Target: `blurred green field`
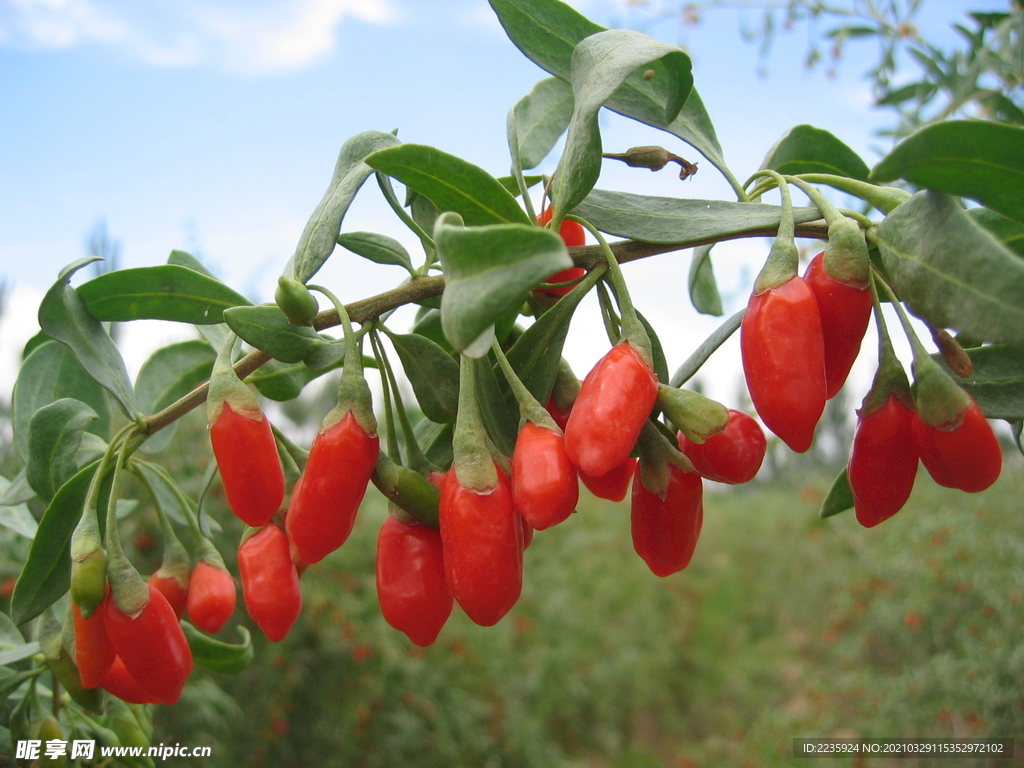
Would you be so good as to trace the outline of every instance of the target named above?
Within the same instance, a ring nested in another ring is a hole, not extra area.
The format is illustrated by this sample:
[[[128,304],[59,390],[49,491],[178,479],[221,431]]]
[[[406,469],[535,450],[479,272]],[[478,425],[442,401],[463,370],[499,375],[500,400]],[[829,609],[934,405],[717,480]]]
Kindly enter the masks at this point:
[[[557,528],[537,534],[526,556],[527,578],[522,599],[513,612],[494,628],[476,628],[457,608],[436,645],[421,651],[384,623],[377,605],[373,576],[375,536],[385,510],[377,495],[366,503],[353,536],[343,549],[304,575],[304,615],[285,643],[258,645],[257,663],[242,675],[197,677],[178,706],[158,712],[158,735],[173,743],[215,745],[210,765],[395,767],[614,768],[737,766],[1024,766],[1024,461],[1012,454],[996,487],[976,496],[937,487],[922,470],[912,501],[897,516],[873,530],[861,529],[851,513],[821,522],[815,514],[832,477],[787,472],[788,480],[706,493],[704,531],[689,569],[666,579],[655,578],[631,549],[628,505],[601,502],[585,494],[578,514]],[[792,737],[1017,737],[1017,758],[1013,760],[793,760]]]

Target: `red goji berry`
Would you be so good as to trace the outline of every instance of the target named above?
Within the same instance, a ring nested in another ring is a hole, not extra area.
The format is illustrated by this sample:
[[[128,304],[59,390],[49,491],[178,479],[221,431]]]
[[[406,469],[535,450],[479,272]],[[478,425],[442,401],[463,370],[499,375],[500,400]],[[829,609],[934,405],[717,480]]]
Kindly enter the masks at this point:
[[[314,440],[302,481],[293,494],[285,520],[287,534],[301,560],[308,564],[319,562],[328,554],[340,548],[351,533],[357,512],[379,455],[379,439],[377,434],[369,435],[360,425],[350,410],[341,421],[324,431],[319,432]]]
[[[634,548],[655,575],[664,577],[682,570],[691,562],[703,521],[702,482],[700,475],[682,470],[674,465],[669,465],[670,478],[668,487],[663,496],[648,491],[643,482],[642,463],[637,466],[633,482],[631,505],[631,531]]]
[[[163,595],[153,585],[148,585],[149,600],[136,616],[128,616],[120,610],[112,596],[104,604],[104,623],[109,638],[132,679],[146,692],[168,705],[177,701],[192,669],[192,657],[191,650],[172,608]]]
[[[1002,453],[998,440],[980,408],[972,398],[958,422],[950,425],[930,426],[923,421],[918,413],[913,414],[912,425],[913,437],[922,462],[935,482],[945,487],[954,488],[968,492],[979,492],[991,486],[1001,473]]]
[[[528,421],[519,432],[512,459],[512,488],[513,504],[517,512],[536,530],[543,530],[565,520],[575,509],[579,494],[577,472],[565,452],[564,439],[561,433]]]
[[[623,501],[628,491],[636,469],[638,458],[630,457],[609,472],[599,476],[592,476],[583,472],[579,472],[579,478],[592,494],[600,498],[616,502]]]
[[[559,229],[559,233],[566,246],[581,246],[585,244],[586,238],[585,231],[582,225],[575,221],[563,220]],[[568,282],[582,278],[586,273],[585,269],[577,266],[557,272],[549,277],[545,282],[552,283]],[[572,290],[572,286],[536,289],[538,293],[556,297],[564,296]],[[540,225],[546,225],[552,218],[552,209],[549,205],[538,218]]]
[[[187,599],[187,609],[189,618],[195,626],[209,633],[218,633],[235,611],[237,595],[234,579],[228,572],[206,561],[201,561],[192,572]]]
[[[570,459],[581,472],[594,476],[603,475],[617,468],[629,457],[637,438],[657,399],[657,380],[653,371],[629,342],[622,342],[611,349],[595,366],[586,377],[571,411],[565,430],[565,449]]]
[[[781,285],[751,296],[741,327],[741,353],[747,386],[755,408],[767,427],[796,452],[804,452],[810,447],[817,423],[824,409],[826,396],[823,335],[816,297],[804,279],[796,275]]]
[[[679,448],[691,461],[698,473],[706,479],[729,484],[740,484],[748,482],[754,478],[759,470],[766,452],[766,439],[762,429],[753,418],[742,412],[730,409],[728,423],[723,431],[710,437],[702,444],[689,441],[681,431],[678,435]]]
[[[115,657],[106,674],[98,684],[98,686],[125,702],[133,704],[155,704],[162,703],[160,699],[143,690],[130,675],[123,661],[119,656]]]
[[[228,402],[224,402],[219,415],[210,428],[211,439],[229,506],[235,515],[248,525],[258,527],[266,524],[279,508],[283,500],[285,489],[284,477],[275,441],[269,420],[263,415],[257,419],[235,412]]]
[[[865,527],[872,527],[892,516],[904,506],[912,491],[918,469],[918,453],[911,426],[914,413],[896,394],[890,394],[883,405],[870,413],[859,416],[847,469],[848,480],[853,496],[857,520]]]
[[[446,579],[451,593],[473,622],[483,626],[495,625],[514,605],[521,594],[523,567],[523,529],[520,516],[514,511],[509,480],[497,465],[498,483],[486,492],[481,493],[465,487],[460,483],[454,467],[448,472],[441,490],[439,513]]]
[[[73,619],[75,634],[75,659],[84,688],[96,688],[108,673],[117,654],[107,634],[104,622],[104,604],[87,619],[83,617],[77,604],[73,604]],[[109,591],[106,600],[110,600]]]
[[[381,527],[377,543],[376,580],[377,593],[382,613],[389,625],[405,633],[413,643],[419,646],[428,646],[435,641],[451,613],[453,606],[453,598],[446,581],[441,534],[439,530],[415,522],[406,523],[389,514]]]
[[[824,265],[824,252],[820,252],[809,264],[803,277],[811,288],[817,300],[823,335],[826,390],[826,399],[831,399],[842,388],[857,357],[871,316],[873,303],[870,288],[866,285],[860,287],[844,283],[829,274]]]
[[[264,528],[246,539],[239,547],[237,558],[245,606],[250,616],[272,642],[279,642],[286,637],[301,613],[302,598],[297,571],[291,557],[290,545],[284,532],[274,524],[269,524]]]
[[[182,585],[178,578],[174,576],[162,576],[158,570],[149,577],[148,582],[161,592],[167,599],[179,620],[183,618],[186,612],[188,604],[188,587]]]

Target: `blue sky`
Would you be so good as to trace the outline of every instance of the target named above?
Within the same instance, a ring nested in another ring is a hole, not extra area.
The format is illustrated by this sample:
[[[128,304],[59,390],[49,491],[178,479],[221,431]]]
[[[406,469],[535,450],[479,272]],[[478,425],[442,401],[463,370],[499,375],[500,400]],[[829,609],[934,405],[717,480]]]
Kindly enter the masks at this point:
[[[174,247],[196,252],[228,282],[255,300],[266,300],[329,179],[339,147],[350,136],[366,129],[399,130],[404,141],[436,145],[500,175],[508,172],[504,122],[508,108],[545,75],[508,41],[484,0],[266,0],[238,4],[229,0],[184,0],[162,4],[132,0],[0,0],[0,277],[8,286],[8,311],[0,330],[3,366],[34,328],[32,308],[62,266],[84,255],[84,240],[101,217],[123,248],[123,267],[161,264]],[[757,168],[765,152],[786,129],[804,122],[832,131],[873,164],[873,129],[889,123],[890,116],[871,109],[868,89],[858,76],[874,60],[871,46],[851,47],[835,78],[801,68],[807,41],[802,31],[779,37],[769,61],[769,76],[759,78],[757,48],[740,40],[740,14],[723,10],[707,15],[702,25],[685,31],[675,22],[651,28],[661,39],[683,43],[693,57],[696,86],[707,104],[730,164],[741,179]],[[695,332],[670,341],[675,365],[716,324],[686,310],[685,285],[689,257],[682,254],[631,266],[627,274],[653,322],[686,322]],[[692,181],[606,164],[599,186],[647,193],[730,199],[729,189],[706,161]],[[399,270],[373,268],[339,254],[320,276],[348,301],[387,289],[403,278]],[[732,302],[743,302],[761,245],[720,249],[715,268]],[[604,122],[606,152],[656,142],[697,161],[698,156],[673,138],[611,115]],[[369,184],[345,221],[345,230],[372,229],[412,242]],[[645,15],[622,0],[580,0],[572,4],[600,24],[637,24]],[[944,30],[965,6],[954,0],[927,0],[929,30]],[[579,353],[580,374],[605,343],[587,335]],[[555,154],[540,169],[551,172]]]

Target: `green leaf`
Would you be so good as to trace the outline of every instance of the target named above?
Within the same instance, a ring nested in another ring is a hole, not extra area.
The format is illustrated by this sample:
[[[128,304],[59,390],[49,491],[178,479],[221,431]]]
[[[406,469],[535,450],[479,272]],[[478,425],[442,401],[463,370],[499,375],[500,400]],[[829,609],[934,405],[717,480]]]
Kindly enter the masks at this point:
[[[1024,419],[1024,348],[1005,345],[994,345],[965,350],[974,365],[970,376],[963,378],[954,375],[956,382],[976,400],[988,418],[1010,420]],[[939,354],[934,354],[933,358],[948,372],[953,375]]]
[[[459,385],[459,365],[443,348],[425,336],[414,334],[389,334],[389,338],[399,356],[423,414],[429,419],[436,422],[454,422],[458,409]]]
[[[1005,246],[1020,256],[1024,256],[1024,223],[1017,222],[991,210],[983,207],[967,208],[967,215],[984,228]]]
[[[721,316],[724,312],[721,296],[719,292],[710,255],[713,243],[695,248],[692,258],[689,276],[689,291],[692,304],[697,311],[703,314],[715,316]]]
[[[453,459],[453,448],[452,444],[454,427],[453,423],[441,424],[422,418],[414,427],[414,433],[418,443],[427,459],[435,465],[445,469],[451,466]]]
[[[7,614],[0,612],[0,651],[5,653],[12,650],[23,648],[25,643],[24,637],[12,620]],[[12,662],[0,660],[0,666],[5,666]]]
[[[99,321],[91,315],[77,291],[69,285],[69,281],[75,272],[95,260],[91,258],[77,261],[65,268],[55,284],[50,288],[39,307],[38,318],[41,329],[52,338],[64,344],[72,350],[81,366],[91,377],[113,395],[127,417],[134,421],[138,415],[130,379],[123,360],[116,346]]]
[[[40,644],[36,641],[32,641],[0,651],[0,667],[7,667],[13,664],[35,655],[41,652]]]
[[[70,542],[72,534],[81,516],[92,477],[100,464],[96,462],[81,470],[57,491],[41,519],[26,562],[16,584],[11,603],[11,618],[19,626],[36,617],[69,590],[71,569]],[[108,494],[112,475],[108,475],[105,481],[105,489]],[[101,508],[105,508],[104,495],[101,491]]]
[[[902,142],[870,172],[873,181],[886,182],[901,178],[920,187],[972,199],[1017,221],[1024,221],[1024,129],[989,121],[946,121],[925,127]]]
[[[242,637],[241,644],[233,644],[218,640],[203,633],[187,621],[183,621],[181,625],[191,650],[194,661],[215,672],[231,674],[241,672],[249,666],[255,657],[250,632],[242,625],[237,625],[238,632]]]
[[[581,202],[593,188],[600,174],[602,159],[602,146],[598,117],[600,110],[616,91],[628,81],[637,92],[660,90],[664,98],[664,108],[654,124],[658,127],[667,126],[676,118],[693,85],[690,58],[678,47],[659,42],[639,32],[619,29],[603,31],[586,38],[577,45],[571,59],[571,81],[574,97],[574,108],[565,148],[554,175],[554,220],[559,220]],[[646,81],[640,68],[656,72],[658,76]]]
[[[29,433],[29,452],[26,467],[26,476],[30,485],[44,501],[50,501],[59,488],[78,471],[76,458],[85,428],[97,415],[86,403],[70,398],[63,398],[41,408],[32,416]]]
[[[445,271],[446,287],[442,300],[441,317],[445,336],[456,350],[464,351],[500,318],[520,307],[530,289],[554,273],[572,267],[573,263],[560,236],[553,231],[537,227],[512,224],[467,228],[457,225],[457,216],[446,214],[438,220],[434,235],[439,255]]]
[[[341,233],[335,241],[343,247],[362,257],[379,264],[401,266],[415,276],[415,271],[409,254],[405,247],[395,239],[385,235],[369,232]]]
[[[12,397],[12,425],[14,436],[14,444],[22,461],[28,458],[28,425],[35,412],[40,408],[64,397],[73,397],[89,405],[97,414],[96,420],[89,425],[88,430],[104,439],[109,436],[111,414],[108,396],[105,390],[82,369],[70,348],[48,338],[43,344],[34,347],[21,366]]]
[[[35,493],[28,484],[24,466],[14,477],[0,494],[0,504],[10,506],[14,506],[25,503],[37,497]]]
[[[605,29],[589,20],[560,0],[488,0],[512,42],[529,58],[549,73],[567,82],[571,82],[571,61],[574,49],[580,41]],[[722,150],[705,107],[696,90],[692,89],[678,116],[663,129],[692,146],[720,170],[736,189],[741,186],[727,168]],[[651,81],[645,81],[639,91],[630,80],[605,104],[610,110],[661,129],[668,100],[664,94],[651,88]]]
[[[517,437],[519,424],[519,412],[515,406],[509,407],[502,386],[503,379],[499,379],[494,369],[496,363],[491,355],[477,358],[464,358],[464,363],[475,366],[477,398],[483,423],[487,433],[499,451],[506,456],[512,455]]]
[[[452,211],[460,214],[468,226],[509,223],[530,223],[529,219],[516,200],[498,181],[481,168],[459,158],[432,147],[413,144],[406,144],[377,152],[367,158],[367,163],[376,169],[399,180],[407,186],[427,197],[442,211]]]
[[[819,511],[819,518],[824,519],[841,513],[854,507],[854,501],[845,467],[834,482]]]
[[[373,170],[364,160],[378,150],[401,144],[393,134],[375,131],[366,131],[351,138],[342,146],[330,184],[307,223],[297,245],[291,264],[292,277],[304,284],[320,269],[333,252],[343,219],[357,192]]]
[[[252,307],[236,307],[226,311],[223,316],[229,327],[243,340],[284,363],[299,363],[321,339],[313,328],[293,325],[276,305],[261,305]]]
[[[11,505],[0,503],[0,525],[9,529],[29,539],[34,538],[38,525],[25,503],[19,503]],[[0,477],[0,500],[6,496],[12,484],[10,480]]]
[[[600,190],[595,190],[573,211],[602,231],[617,236],[652,243],[698,243],[702,241],[724,240],[762,231],[775,231],[781,219],[781,207],[757,203],[739,203],[709,200],[694,200],[648,196]],[[794,218],[797,224],[818,220],[820,215],[816,208],[794,208]]]
[[[937,327],[952,328],[974,339],[998,343],[1024,344],[1024,263],[972,220],[954,199],[937,192],[926,191],[919,193],[892,211],[877,231],[877,240],[883,264],[897,293],[917,315]]]
[[[591,281],[586,285],[578,285],[546,311],[524,332],[506,354],[508,361],[522,382],[530,392],[542,405],[546,405],[554,385],[571,320],[580,302],[589,291]]]
[[[265,397],[278,402],[291,400],[299,396],[307,384],[319,376],[320,372],[313,371],[305,363],[287,364],[272,360],[262,366],[246,378],[246,382],[254,385]]]
[[[1015,421],[1009,422],[1012,431],[1015,444],[1019,452],[1024,456],[1024,420]]]
[[[171,405],[210,378],[216,354],[206,342],[195,340],[170,345],[157,350],[142,366],[135,384],[137,402],[141,411],[147,415],[152,415]],[[178,422],[173,422],[147,439],[142,448],[143,452],[154,453],[163,450],[172,441]]]
[[[518,182],[516,178],[512,176],[504,176],[496,178],[502,186],[514,196],[519,197],[520,193]],[[545,177],[541,175],[528,175],[523,177],[528,189],[531,188],[544,181]]]
[[[669,376],[667,362],[663,347],[657,334],[654,328],[644,316],[640,312],[636,312],[637,316],[647,332],[652,347],[653,369],[655,374],[659,382],[666,385],[669,381]]]
[[[222,350],[230,332],[225,323],[218,323],[209,325],[199,325],[195,327],[216,353]],[[219,279],[207,267],[195,257],[185,251],[173,250],[168,258],[168,264],[186,267],[214,279]]]
[[[809,173],[822,173],[848,177],[861,180],[867,180],[870,170],[864,161],[849,147],[829,132],[806,125],[799,125],[786,132],[768,152],[760,168],[767,169],[790,175]]]
[[[219,281],[186,267],[169,264],[108,272],[81,285],[78,291],[92,315],[102,321],[127,321],[145,319],[163,320],[203,325],[221,323],[224,309],[235,306],[252,305],[250,301]]]
[[[448,353],[454,354],[454,350],[445,338],[441,322],[441,314],[440,309],[421,307],[418,311],[412,329],[413,333],[426,337],[433,341]]]
[[[573,92],[567,82],[558,78],[548,78],[537,83],[532,90],[515,105],[510,113],[508,123],[508,140],[514,163],[517,157],[521,169],[525,170],[537,167],[551,151],[568,126],[573,113]]]

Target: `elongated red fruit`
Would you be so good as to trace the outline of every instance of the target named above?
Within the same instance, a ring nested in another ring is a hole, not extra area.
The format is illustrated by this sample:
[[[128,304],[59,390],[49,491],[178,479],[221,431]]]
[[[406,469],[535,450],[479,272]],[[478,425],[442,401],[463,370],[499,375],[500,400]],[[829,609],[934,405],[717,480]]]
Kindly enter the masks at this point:
[[[187,609],[189,618],[194,625],[203,631],[213,634],[220,631],[234,612],[236,606],[237,592],[233,577],[226,571],[206,561],[201,561],[192,572],[187,599]]]
[[[245,540],[239,547],[237,558],[245,605],[250,616],[272,642],[279,642],[286,637],[301,613],[302,598],[298,575],[290,554],[290,545],[284,532],[274,524],[269,525]]]
[[[73,603],[73,619],[75,634],[75,657],[82,683],[85,688],[94,688],[98,686],[109,671],[117,654],[107,634],[104,622],[104,607],[103,603],[87,620],[83,617],[77,605]],[[105,600],[109,600],[109,593]]]
[[[277,512],[284,498],[285,486],[283,472],[269,420],[263,414],[259,420],[235,412],[228,402],[224,402],[220,414],[210,428],[211,439],[229,506],[237,517],[250,526],[257,527],[264,525]]]
[[[918,467],[918,453],[911,426],[914,412],[894,394],[890,394],[885,403],[872,413],[859,417],[847,470],[848,480],[853,496],[857,520],[865,527],[873,527],[892,516],[905,505],[913,489]]]
[[[115,657],[110,667],[98,686],[125,702],[133,704],[154,704],[161,703],[160,699],[146,692],[132,679],[120,657]]]
[[[817,300],[823,335],[826,388],[826,400],[834,397],[843,386],[858,355],[871,316],[873,303],[870,288],[866,285],[860,287],[849,285],[838,280],[828,273],[824,265],[824,252],[820,252],[809,264],[803,277],[814,293]]]
[[[811,445],[817,423],[824,409],[826,395],[823,335],[816,297],[804,279],[796,275],[781,285],[751,296],[741,327],[741,353],[747,386],[755,408],[767,427],[796,452],[805,452]]]
[[[148,582],[161,592],[167,599],[179,620],[183,618],[186,612],[188,604],[188,590],[174,575],[162,576],[158,570],[149,577]]]
[[[376,577],[377,592],[382,614],[389,625],[405,633],[414,644],[427,647],[435,641],[451,613],[454,600],[446,582],[442,541],[440,531],[418,523],[406,523],[389,514],[381,527],[377,544]]]
[[[439,511],[446,580],[453,596],[472,621],[482,626],[495,625],[514,605],[521,594],[523,569],[523,529],[520,518],[513,508],[510,482],[497,465],[498,483],[486,493],[479,493],[461,485],[454,467],[448,472],[441,490]]]
[[[629,342],[622,342],[611,349],[595,366],[586,377],[570,413],[565,430],[565,444],[567,455],[579,470],[593,476],[603,475],[613,470],[628,458],[644,423],[654,407],[657,396],[657,380],[651,368]]]
[[[314,440],[301,484],[293,494],[286,517],[286,531],[300,559],[307,564],[317,563],[342,545],[351,533],[356,515],[379,454],[379,439],[377,434],[369,435],[360,425],[350,410],[342,420],[325,431],[321,431]]]
[[[638,460],[634,457],[630,457],[609,472],[599,476],[592,476],[583,472],[579,472],[579,478],[586,487],[597,497],[615,502],[619,502],[624,499],[630,487],[630,483],[633,478]]]
[[[634,548],[655,575],[664,577],[682,570],[691,562],[703,522],[702,481],[699,474],[684,471],[673,465],[669,465],[670,479],[668,488],[663,497],[651,492],[643,485],[642,468],[639,464],[633,482],[631,505],[631,531]]]
[[[935,482],[945,487],[954,488],[968,492],[979,492],[991,486],[1000,475],[1002,464],[1002,451],[991,427],[977,403],[972,399],[958,422],[945,428],[927,425],[916,412],[912,420],[913,437],[922,462]]]
[[[519,433],[512,458],[512,491],[514,508],[535,530],[543,530],[567,519],[575,509],[579,496],[579,483],[576,470],[566,454],[563,434],[528,421]]]
[[[586,241],[585,231],[582,225],[575,221],[563,220],[560,226],[559,233],[566,246],[583,246]],[[578,267],[572,267],[549,276],[545,282],[552,283],[567,282],[580,279],[586,274],[585,269]],[[560,298],[570,292],[573,286],[562,286],[564,287],[540,288],[536,292]],[[539,223],[543,225],[550,222],[553,211],[549,205],[538,218]]]
[[[710,437],[702,444],[691,442],[681,431],[678,436],[680,450],[690,459],[698,473],[707,479],[728,484],[740,484],[748,482],[755,477],[763,461],[766,451],[766,439],[762,429],[753,418],[742,412],[730,409],[727,425],[722,432]]]
[[[108,636],[132,679],[145,691],[166,704],[174,704],[179,698],[192,669],[192,656],[190,648],[173,610],[163,595],[153,585],[148,585],[149,600],[137,616],[126,615],[118,607],[112,597],[104,602],[104,621]]]

